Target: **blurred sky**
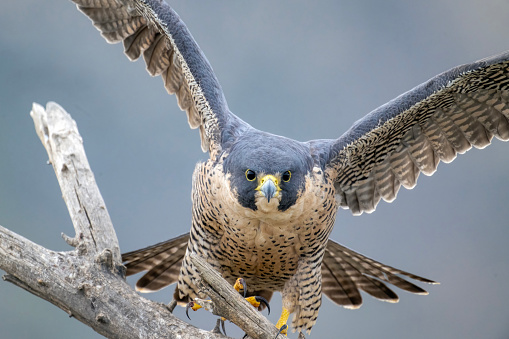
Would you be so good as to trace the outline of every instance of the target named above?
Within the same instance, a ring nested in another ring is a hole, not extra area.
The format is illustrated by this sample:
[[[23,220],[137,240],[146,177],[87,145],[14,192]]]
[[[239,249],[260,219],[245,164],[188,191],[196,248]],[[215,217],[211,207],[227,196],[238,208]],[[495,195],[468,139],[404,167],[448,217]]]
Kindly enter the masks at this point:
[[[91,165],[113,221],[123,251],[131,251],[189,231],[191,175],[196,162],[207,158],[200,150],[198,132],[188,129],[185,114],[177,109],[175,98],[167,95],[159,78],[153,79],[146,74],[143,62],[131,63],[122,54],[122,46],[108,46],[85,16],[70,1],[3,0],[0,20],[0,224],[53,250],[71,250],[60,237],[61,231],[73,236],[73,229],[51,166],[46,165],[47,156],[35,133],[29,113],[32,102],[57,101],[76,119]],[[437,74],[459,64],[470,62],[509,49],[508,0],[352,1],[208,1],[188,0],[171,2],[209,58],[222,85],[231,110],[257,128],[305,141],[316,138],[335,138],[371,110]],[[472,150],[449,165],[441,164],[433,178],[421,177],[414,191],[401,190],[394,204],[380,203],[375,214],[353,217],[341,209],[331,237],[349,247],[385,263],[441,282],[440,286],[427,286],[430,296],[415,296],[398,290],[401,300],[398,304],[383,303],[366,296],[364,306],[354,311],[343,309],[325,300],[311,338],[509,338],[509,245],[509,145],[497,140],[483,151]],[[97,338],[97,334],[54,306],[6,282],[0,281],[0,338]],[[201,311],[192,314],[193,324],[211,329],[215,319]],[[146,297],[169,303],[174,287]],[[272,303],[271,321],[277,321],[281,305],[279,295]],[[232,325],[226,325],[229,334],[241,337],[243,333]],[[175,314],[185,317],[181,308]]]

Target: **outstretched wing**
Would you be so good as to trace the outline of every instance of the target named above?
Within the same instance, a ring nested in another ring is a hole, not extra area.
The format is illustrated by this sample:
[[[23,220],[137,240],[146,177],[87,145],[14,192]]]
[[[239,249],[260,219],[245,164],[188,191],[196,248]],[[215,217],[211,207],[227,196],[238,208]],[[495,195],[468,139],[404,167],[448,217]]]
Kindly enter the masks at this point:
[[[392,302],[397,302],[400,298],[384,283],[389,283],[406,291],[417,294],[429,294],[424,290],[399,276],[405,276],[412,279],[432,284],[436,284],[436,282],[386,265],[364,256],[329,239],[327,245],[322,264],[322,292],[330,299],[337,304],[349,308],[357,308],[361,306],[362,302],[362,298],[359,290],[363,290],[374,297],[381,300]]]
[[[189,238],[189,234],[187,233],[180,236],[164,242],[159,243],[149,247],[134,251],[122,254],[122,260],[127,269],[126,275],[129,276],[144,271],[149,271],[137,281],[136,286],[137,290],[145,293],[157,291],[169,285],[178,281],[178,277],[182,261],[185,255]]]
[[[346,133],[336,140],[315,140],[309,142],[317,160],[321,162],[329,176],[335,183],[336,193],[339,197],[340,207],[349,208],[354,215],[373,211],[381,198],[389,202],[395,199],[401,185],[409,189],[415,186],[419,174],[432,175],[437,168],[439,161],[448,163],[455,159],[457,153],[464,153],[472,147],[483,148],[489,144],[494,136],[501,140],[509,141],[509,52],[500,55],[451,69],[420,85],[373,111],[353,125]]]
[[[207,59],[178,15],[163,0],[72,0],[83,13],[88,16],[104,38],[110,43],[123,42],[126,56],[131,60],[137,60],[142,53],[149,73],[153,76],[161,75],[168,93],[176,94],[180,108],[187,113],[188,121],[191,128],[199,128],[200,132],[202,151],[209,151],[212,155],[217,154],[233,139],[249,126],[229,111],[222,89]]]

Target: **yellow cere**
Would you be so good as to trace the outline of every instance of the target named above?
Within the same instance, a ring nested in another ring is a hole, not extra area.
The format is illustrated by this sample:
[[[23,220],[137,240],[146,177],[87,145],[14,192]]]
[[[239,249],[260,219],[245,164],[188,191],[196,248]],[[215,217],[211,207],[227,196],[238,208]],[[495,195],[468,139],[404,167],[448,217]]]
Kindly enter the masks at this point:
[[[255,189],[259,191],[265,182],[270,179],[275,184],[277,192],[281,191],[281,189],[279,186],[279,181],[275,176],[271,175],[265,175],[260,181],[260,182],[257,188]]]

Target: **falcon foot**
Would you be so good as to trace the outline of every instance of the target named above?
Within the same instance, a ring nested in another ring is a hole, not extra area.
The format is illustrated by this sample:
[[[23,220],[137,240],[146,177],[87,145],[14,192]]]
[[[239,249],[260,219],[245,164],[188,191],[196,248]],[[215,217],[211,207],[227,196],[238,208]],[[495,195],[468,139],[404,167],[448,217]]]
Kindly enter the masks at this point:
[[[212,312],[212,301],[210,300],[205,300],[197,298],[195,298],[195,301],[189,302],[186,306],[186,316],[187,316],[189,320],[191,320],[189,316],[189,309],[192,309],[193,311],[197,311],[198,309],[203,308],[208,311]],[[212,331],[214,333],[221,333],[220,327],[221,329],[222,327],[223,333],[221,334],[227,335],[226,333],[225,324],[226,318],[222,317],[220,317],[217,321],[215,326]]]
[[[173,313],[174,310],[177,304],[177,302],[174,298],[167,306],[166,304],[167,309],[171,312],[169,313]]]
[[[270,307],[268,301],[264,298],[260,296],[256,296],[246,297],[247,293],[247,285],[244,279],[242,278],[238,278],[233,286],[236,291],[240,293],[242,292],[245,299],[252,305],[256,308],[258,308],[262,302],[265,306],[266,306],[268,310],[268,314],[270,314]]]
[[[288,326],[289,325],[285,324],[283,325],[279,328],[279,332],[277,333],[275,338],[273,339],[277,339],[277,338],[279,335],[280,334],[286,335],[287,333]]]
[[[240,293],[242,292],[246,301],[247,301],[254,307],[258,309],[262,303],[267,309],[270,315],[270,306],[268,302],[264,297],[258,296],[254,296],[246,297],[247,293],[247,286],[243,278],[238,278],[233,286],[236,291]],[[186,315],[190,321],[189,309],[196,311],[201,308],[213,313],[213,305],[211,300],[207,300],[196,298],[190,302],[186,306]],[[221,317],[217,322],[212,332],[217,333],[221,333],[220,326],[226,336],[225,324],[226,318]]]
[[[242,278],[238,278],[233,286],[236,291],[240,293],[241,289],[243,292],[243,296],[246,297],[247,293],[247,286],[244,279]]]
[[[213,330],[211,331],[214,333],[223,334],[226,336],[227,336],[226,332],[225,325],[226,318],[222,317],[220,317],[217,321],[215,326]],[[223,332],[221,332],[220,328],[222,328]]]
[[[268,301],[264,298],[260,296],[251,296],[253,297],[249,297],[245,298],[248,302],[256,308],[258,308],[262,303],[267,307],[268,313],[269,315],[270,313],[270,307]]]
[[[189,309],[192,309],[193,311],[197,311],[198,309],[203,308],[208,311],[212,313],[213,308],[211,300],[207,300],[196,298],[194,299],[196,300],[189,302],[186,306],[186,316],[187,316],[189,320],[191,320],[188,313]]]
[[[290,313],[290,311],[283,307],[282,313],[280,317],[280,318],[276,324],[276,327],[279,328],[278,336],[280,334],[286,335],[287,334],[288,326],[286,323],[287,323]],[[277,334],[276,337],[277,339]]]
[[[196,311],[201,308],[203,308],[211,313],[213,309],[212,301],[203,299],[195,298],[195,300],[190,302],[186,306],[186,315],[190,321],[191,320],[189,314],[189,309]],[[250,304],[257,308],[262,304],[267,308],[269,315],[270,313],[270,306],[267,300],[260,296],[254,296],[245,298]],[[227,318],[221,317],[221,325],[225,333],[224,322]],[[214,329],[215,331],[219,326],[219,322]]]
[[[195,298],[195,301],[190,301],[186,306],[186,316],[191,320],[189,316],[189,309],[196,311],[202,307],[208,311],[212,312],[212,300],[206,300]],[[267,307],[268,313],[270,315],[270,306],[267,300],[260,296],[254,296],[245,298],[250,304],[257,308],[262,304]]]

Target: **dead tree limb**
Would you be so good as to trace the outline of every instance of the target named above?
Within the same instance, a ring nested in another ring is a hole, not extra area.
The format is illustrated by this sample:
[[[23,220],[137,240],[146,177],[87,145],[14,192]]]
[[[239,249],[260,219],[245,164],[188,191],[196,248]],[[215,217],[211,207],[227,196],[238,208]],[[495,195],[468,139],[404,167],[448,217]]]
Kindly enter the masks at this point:
[[[63,236],[67,243],[76,248],[67,252],[57,252],[49,250],[0,226],[0,268],[8,273],[2,278],[54,304],[69,314],[92,328],[97,332],[109,338],[224,338],[224,336],[199,329],[182,321],[171,314],[164,305],[146,299],[138,295],[125,281],[125,269],[122,265],[118,241],[105,205],[96,184],[85,154],[83,143],[75,122],[58,104],[49,102],[46,109],[35,103],[31,113],[37,133],[48,153],[49,160],[53,166],[75,229],[76,237]]]
[[[204,259],[196,255],[191,255],[191,260],[197,269],[204,283],[202,287],[207,295],[210,297],[213,304],[212,311],[215,314],[226,318],[240,327],[252,338],[275,338],[278,333],[278,329],[269,320],[263,316],[245,300],[233,289],[225,281],[218,272],[213,269]],[[281,334],[278,338],[285,338]]]
[[[101,195],[97,186],[83,147],[83,141],[79,133],[75,121],[59,105],[49,102],[45,111],[39,104],[34,104],[31,112],[31,116],[34,122],[36,132],[48,153],[49,161],[52,165],[61,189],[63,198],[66,204],[77,235],[73,238],[63,237],[71,246],[77,247],[81,251],[86,251],[88,256],[96,257],[105,256],[103,259],[120,264],[121,258],[118,242],[113,226]]]

